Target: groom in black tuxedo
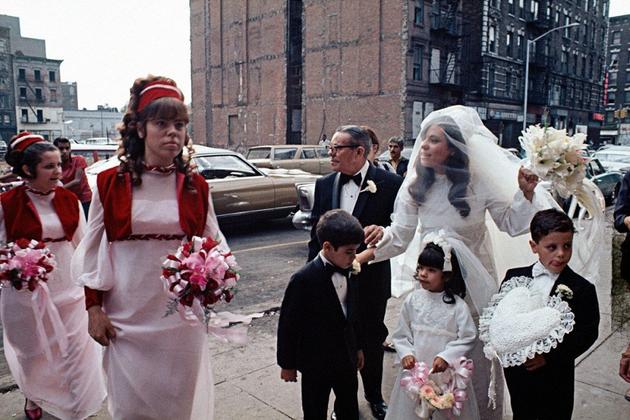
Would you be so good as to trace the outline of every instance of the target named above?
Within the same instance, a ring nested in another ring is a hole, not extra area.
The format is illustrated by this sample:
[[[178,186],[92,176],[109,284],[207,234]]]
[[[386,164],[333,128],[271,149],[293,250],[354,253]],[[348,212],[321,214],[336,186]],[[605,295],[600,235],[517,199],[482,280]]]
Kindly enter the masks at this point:
[[[367,132],[357,126],[350,125],[339,127],[333,136],[329,148],[332,168],[334,172],[317,180],[315,187],[315,197],[312,212],[313,227],[309,244],[309,261],[315,258],[320,250],[315,230],[319,217],[329,210],[339,208],[346,210],[358,219],[363,227],[373,225],[386,226],[390,224],[395,199],[403,178],[374,167],[366,159],[371,146],[371,142]],[[381,387],[383,367],[383,342],[387,336],[388,332],[384,322],[387,301],[390,296],[390,285],[391,277],[389,261],[362,265],[358,280],[359,290],[358,296],[359,318],[364,335],[364,346],[365,364],[361,372],[366,399],[370,404],[373,415],[379,419],[384,418],[387,409],[382,396]],[[363,244],[358,251],[365,249]]]

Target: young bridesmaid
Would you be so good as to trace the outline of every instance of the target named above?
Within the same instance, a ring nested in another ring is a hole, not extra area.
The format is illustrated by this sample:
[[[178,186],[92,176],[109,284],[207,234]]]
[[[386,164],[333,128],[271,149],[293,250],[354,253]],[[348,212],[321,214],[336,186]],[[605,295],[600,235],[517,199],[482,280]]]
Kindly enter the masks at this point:
[[[44,241],[55,258],[56,268],[49,275],[48,281],[31,292],[24,290],[17,291],[11,287],[3,288],[0,297],[0,312],[4,333],[4,353],[12,375],[25,397],[25,414],[28,419],[40,419],[43,410],[61,419],[83,419],[99,411],[105,396],[98,346],[92,341],[87,333],[88,318],[83,306],[84,290],[73,284],[70,273],[70,262],[75,248],[82,237],[85,223],[77,196],[58,185],[61,177],[61,159],[58,149],[38,135],[23,132],[12,138],[6,156],[7,163],[12,166],[14,173],[25,179],[25,183],[0,195],[0,244],[23,239]]]
[[[421,286],[408,295],[402,306],[398,326],[392,338],[402,369],[412,369],[416,363],[423,362],[435,372],[442,372],[462,357],[467,355],[473,347],[477,334],[473,319],[464,298],[466,289],[456,256],[444,236],[428,234],[426,239],[433,241],[427,243],[419,258],[415,277]],[[400,385],[402,370],[397,376],[389,403],[386,419],[395,419],[406,420],[416,418],[414,410],[418,403],[405,394]],[[459,419],[480,419],[473,395],[469,395]],[[433,419],[447,419],[446,415],[436,410],[433,414]]]

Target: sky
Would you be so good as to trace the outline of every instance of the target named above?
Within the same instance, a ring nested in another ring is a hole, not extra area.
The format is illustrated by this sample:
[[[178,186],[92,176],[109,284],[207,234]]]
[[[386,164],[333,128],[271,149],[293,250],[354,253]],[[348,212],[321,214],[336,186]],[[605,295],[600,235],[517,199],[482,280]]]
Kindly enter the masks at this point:
[[[151,74],[168,76],[176,81],[184,93],[186,101],[190,103],[190,25],[189,0],[1,0],[0,13],[19,17],[22,36],[46,40],[47,58],[63,59],[60,72],[62,81],[77,82],[79,108],[95,109],[97,105],[107,105],[120,108],[127,103],[130,87],[136,78]],[[630,0],[610,0],[610,16],[630,14]]]

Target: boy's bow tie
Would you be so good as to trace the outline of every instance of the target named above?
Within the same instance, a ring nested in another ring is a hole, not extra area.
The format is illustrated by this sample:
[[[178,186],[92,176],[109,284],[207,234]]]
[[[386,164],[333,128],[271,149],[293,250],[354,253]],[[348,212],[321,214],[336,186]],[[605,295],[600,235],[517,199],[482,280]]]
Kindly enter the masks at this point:
[[[357,186],[361,186],[362,178],[361,172],[353,176],[348,175],[341,173],[340,176],[340,184],[343,185],[351,181],[353,181]]]
[[[553,279],[559,275],[558,273],[552,273],[548,270],[541,264],[535,264],[532,269],[532,277],[534,278],[545,275]]]
[[[343,269],[335,265],[327,263],[326,265],[326,269],[330,272],[331,275],[336,272],[343,275],[343,276],[348,277],[350,272],[350,268]]]

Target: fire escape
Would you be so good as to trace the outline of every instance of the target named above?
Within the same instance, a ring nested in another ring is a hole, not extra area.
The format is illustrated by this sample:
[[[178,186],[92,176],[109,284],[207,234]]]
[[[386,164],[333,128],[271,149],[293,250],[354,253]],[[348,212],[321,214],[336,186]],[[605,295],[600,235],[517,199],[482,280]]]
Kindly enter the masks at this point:
[[[551,104],[554,100],[555,95],[559,97],[559,92],[551,92],[550,89],[551,76],[554,65],[550,52],[552,37],[545,37],[534,44],[530,49],[530,87],[528,97],[529,103],[533,104],[546,106]],[[531,39],[535,38],[551,28],[553,23],[551,16],[550,1],[538,1],[540,9],[527,11],[526,16],[526,39]]]
[[[455,98],[450,102],[460,102],[463,92],[463,87],[461,82],[462,42],[462,30],[461,19],[458,15],[461,0],[434,0],[431,7],[431,46],[429,80],[431,86],[437,93],[448,94]]]

